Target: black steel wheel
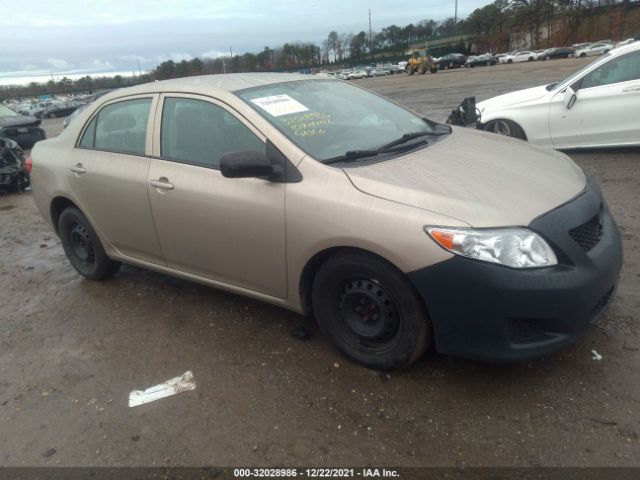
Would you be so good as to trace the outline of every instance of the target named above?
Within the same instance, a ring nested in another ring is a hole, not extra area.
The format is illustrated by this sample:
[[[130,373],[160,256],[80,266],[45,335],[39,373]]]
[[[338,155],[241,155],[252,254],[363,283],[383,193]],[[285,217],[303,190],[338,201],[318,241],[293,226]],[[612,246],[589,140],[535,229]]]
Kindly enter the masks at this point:
[[[431,330],[426,311],[419,296],[403,274],[382,259],[359,252],[344,252],[331,257],[321,266],[313,282],[312,295],[313,311],[322,329],[342,352],[355,361],[369,367],[384,370],[404,368],[415,362],[425,351],[431,342]]]
[[[73,267],[82,275],[89,279],[96,280],[101,280],[111,277],[119,269],[120,263],[112,260],[107,256],[97,235],[83,214],[76,207],[69,207],[61,213],[58,223],[58,231],[64,251]]]

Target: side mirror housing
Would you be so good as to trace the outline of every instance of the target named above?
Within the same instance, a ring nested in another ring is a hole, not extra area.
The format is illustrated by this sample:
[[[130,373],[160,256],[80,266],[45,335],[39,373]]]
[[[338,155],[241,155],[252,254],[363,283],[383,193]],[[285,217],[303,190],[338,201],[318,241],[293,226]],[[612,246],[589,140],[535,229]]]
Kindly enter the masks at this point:
[[[573,90],[571,86],[568,86],[565,91],[564,94],[563,100],[564,104],[567,109],[571,109],[575,103],[577,99],[577,95],[575,91]]]
[[[274,170],[273,166],[265,153],[256,151],[238,151],[228,153],[222,156],[220,162],[220,169],[223,176],[229,178],[243,178],[268,177],[273,174]]]

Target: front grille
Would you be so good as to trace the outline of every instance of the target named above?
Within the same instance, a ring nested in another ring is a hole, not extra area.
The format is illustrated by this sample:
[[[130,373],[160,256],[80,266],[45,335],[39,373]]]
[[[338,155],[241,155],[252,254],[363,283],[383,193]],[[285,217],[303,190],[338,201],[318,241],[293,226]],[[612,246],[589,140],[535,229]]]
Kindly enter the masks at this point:
[[[596,215],[585,223],[569,231],[569,234],[574,241],[586,252],[588,252],[596,246],[600,240],[602,233],[602,227],[599,215]]]

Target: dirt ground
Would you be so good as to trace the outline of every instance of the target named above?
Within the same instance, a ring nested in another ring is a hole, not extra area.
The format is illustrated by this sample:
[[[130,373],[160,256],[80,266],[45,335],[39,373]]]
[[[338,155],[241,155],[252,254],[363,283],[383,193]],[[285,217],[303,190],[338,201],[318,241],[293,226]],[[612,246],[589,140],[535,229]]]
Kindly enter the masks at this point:
[[[386,375],[354,365],[340,356],[307,319],[276,307],[167,276],[127,266],[113,279],[99,284],[84,280],[68,264],[57,237],[47,228],[36,211],[30,193],[0,196],[0,465],[188,465],[247,466],[251,465],[500,466],[562,465],[585,466],[640,465],[640,333],[637,322],[640,317],[640,150],[614,150],[570,154],[575,161],[598,181],[621,229],[625,251],[625,263],[617,296],[605,317],[575,346],[559,354],[526,363],[502,366],[459,360],[431,354],[407,371]],[[463,96],[475,94],[479,100],[515,89],[561,79],[584,63],[580,60],[553,61],[442,72],[435,75],[365,79],[359,83],[441,121]],[[158,384],[190,369],[194,374],[198,389],[139,407],[127,407],[128,392]],[[289,331],[306,324],[315,333],[307,342],[293,338]],[[61,119],[43,122],[50,136],[60,129]],[[593,349],[603,357],[594,361]]]

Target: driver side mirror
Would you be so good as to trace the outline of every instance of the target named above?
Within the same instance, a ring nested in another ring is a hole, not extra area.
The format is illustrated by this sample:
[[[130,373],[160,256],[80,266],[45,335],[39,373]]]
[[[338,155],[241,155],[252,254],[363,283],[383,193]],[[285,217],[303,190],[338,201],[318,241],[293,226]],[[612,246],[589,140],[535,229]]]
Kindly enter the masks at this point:
[[[575,103],[577,99],[577,93],[573,90],[571,86],[570,86],[565,89],[563,100],[564,104],[567,109],[571,109]]]
[[[222,156],[220,160],[220,169],[223,176],[229,178],[243,178],[268,177],[273,174],[274,168],[265,153],[247,150],[227,153]]]

